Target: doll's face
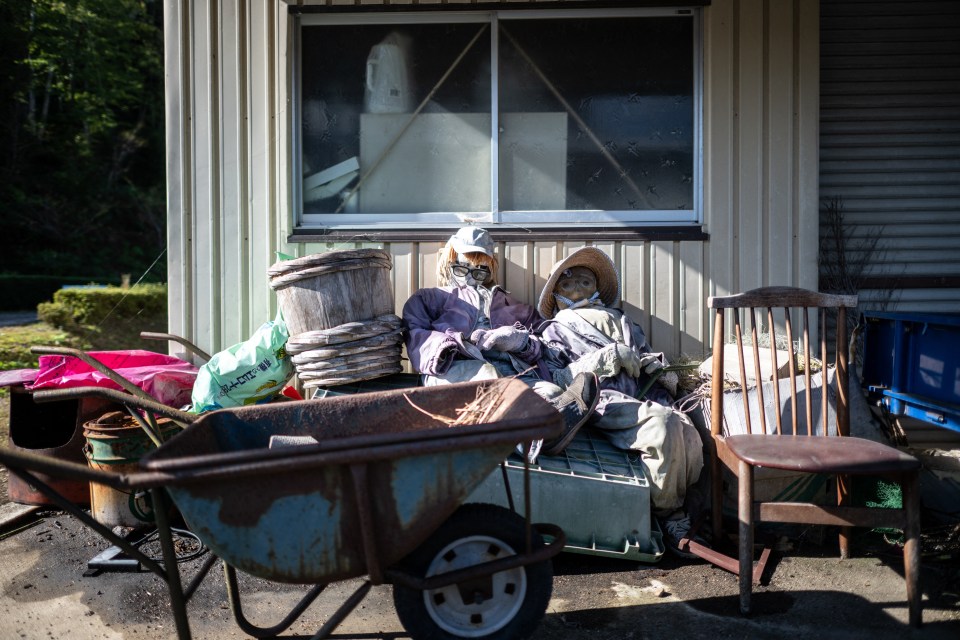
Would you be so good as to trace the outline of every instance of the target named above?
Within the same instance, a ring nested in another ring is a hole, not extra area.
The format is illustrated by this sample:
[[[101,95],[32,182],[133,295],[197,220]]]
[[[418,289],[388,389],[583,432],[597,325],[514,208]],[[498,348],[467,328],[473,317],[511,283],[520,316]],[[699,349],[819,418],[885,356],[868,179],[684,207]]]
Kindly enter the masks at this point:
[[[585,267],[577,266],[564,271],[558,280],[554,290],[554,293],[575,302],[590,298],[597,290],[597,282],[596,277],[592,271]]]
[[[491,278],[492,272],[489,258],[483,254],[479,253],[469,253],[457,256],[457,261],[449,266],[451,280],[455,282],[460,286],[476,286],[485,284]]]
[[[488,266],[478,266],[468,262],[459,262],[450,266],[451,274],[453,278],[465,278],[470,277],[481,284],[485,282],[491,276]]]

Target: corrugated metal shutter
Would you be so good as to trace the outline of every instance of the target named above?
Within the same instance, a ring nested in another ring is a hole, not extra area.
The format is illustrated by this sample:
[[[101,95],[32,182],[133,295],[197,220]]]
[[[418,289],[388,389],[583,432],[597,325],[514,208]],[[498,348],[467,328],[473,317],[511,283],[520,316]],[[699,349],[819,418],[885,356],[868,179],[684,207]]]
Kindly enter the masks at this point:
[[[820,194],[822,202],[840,202],[847,230],[847,257],[855,270],[862,266],[860,295],[866,306],[876,308],[889,298],[889,308],[924,311],[960,311],[960,3],[953,0],[909,1],[821,0],[821,87]],[[830,231],[829,219],[821,209],[821,235]],[[834,254],[822,254],[821,258],[835,267],[838,262]],[[821,287],[825,285],[822,266]]]

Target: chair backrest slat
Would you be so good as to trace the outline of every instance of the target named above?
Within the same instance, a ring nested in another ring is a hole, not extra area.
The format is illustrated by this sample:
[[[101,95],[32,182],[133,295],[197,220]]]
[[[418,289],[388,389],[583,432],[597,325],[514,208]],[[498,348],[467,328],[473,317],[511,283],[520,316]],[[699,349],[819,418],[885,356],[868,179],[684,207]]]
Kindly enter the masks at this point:
[[[820,326],[824,328],[820,333],[820,359],[822,363],[827,363],[827,333],[825,328],[827,327],[827,312],[825,308],[821,308],[819,314],[820,322]],[[829,434],[828,425],[828,393],[821,393],[821,409],[823,434]],[[824,374],[824,386],[826,386],[826,377]]]
[[[743,352],[743,346],[741,322],[739,313],[734,313],[736,343],[740,354],[738,358],[739,372],[739,380],[743,388],[746,388],[746,376],[744,360],[742,356]],[[750,413],[749,400],[747,394],[743,394],[744,412],[746,427],[748,433],[752,432]]]
[[[813,420],[812,393],[808,390],[812,389],[811,365],[812,361],[810,347],[810,334],[809,309],[803,307],[802,311],[803,319],[803,346],[804,368],[804,377],[805,387],[808,391],[805,395],[805,413],[806,419],[807,435],[813,435],[815,426]]]
[[[791,316],[788,308],[784,308],[784,320],[786,335],[789,375],[791,396],[790,401],[791,401],[792,435],[798,435],[797,409],[797,365],[793,347],[794,341],[792,327]],[[776,373],[774,373],[774,387],[778,387]]]
[[[733,330],[738,352],[739,378],[743,393],[745,433],[763,433],[768,429],[761,368],[760,339],[763,331],[769,331],[769,350],[776,434],[786,433],[781,414],[788,409],[781,405],[780,381],[777,351],[778,326],[783,327],[786,340],[792,435],[800,435],[798,387],[798,358],[802,357],[804,369],[802,379],[805,397],[803,403],[807,435],[814,435],[820,422],[823,436],[829,434],[828,352],[827,335],[828,309],[836,309],[836,356],[832,383],[836,384],[836,433],[844,436],[849,434],[846,309],[857,305],[857,296],[824,294],[792,287],[767,287],[733,295],[709,297],[708,306],[715,310],[713,375],[716,383],[712,385],[713,406],[722,406],[724,342],[727,338],[724,323],[725,309],[733,310],[734,323]],[[724,415],[711,415],[711,431],[719,436],[724,430]],[[746,322],[749,313],[751,355],[745,354],[742,322]],[[823,366],[819,383],[812,373],[812,363],[818,354]],[[755,384],[748,384],[746,359],[752,356]],[[801,322],[802,313],[801,342],[795,346],[794,322]],[[820,385],[821,402],[815,406],[812,396],[815,385]],[[756,314],[766,309],[766,327],[759,323]],[[759,424],[754,428],[751,410],[752,403],[758,404],[753,417],[759,416]],[[811,334],[818,331],[819,350],[812,345]],[[821,420],[815,420],[814,407],[820,408]]]
[[[724,318],[725,308],[716,308],[714,315],[713,358],[711,372],[711,407],[721,406],[724,384],[724,370],[723,353],[725,337]],[[720,435],[723,430],[723,417],[722,412],[716,411],[711,413],[711,434],[715,436]]]
[[[775,320],[772,308],[767,307],[767,323],[770,333],[770,338],[769,351],[771,367],[771,371],[776,372],[779,368],[777,356]],[[782,422],[781,411],[775,411],[776,429],[777,434],[782,434]],[[780,395],[778,385],[773,385],[774,407],[780,407]],[[758,375],[757,379],[759,382],[762,378]],[[762,383],[758,383],[758,387],[762,387]]]
[[[836,365],[837,389],[837,424],[838,434],[842,436],[849,436],[848,387],[847,353],[846,308],[842,306],[838,308],[836,334],[837,338],[836,351]]]
[[[756,310],[750,307],[749,311],[751,319],[751,340],[755,380],[762,380],[762,372],[760,362],[760,356],[756,318]],[[761,428],[762,433],[766,424],[765,407],[765,402],[762,385],[757,386],[759,414],[759,420]],[[745,389],[746,381],[745,379],[740,381]]]

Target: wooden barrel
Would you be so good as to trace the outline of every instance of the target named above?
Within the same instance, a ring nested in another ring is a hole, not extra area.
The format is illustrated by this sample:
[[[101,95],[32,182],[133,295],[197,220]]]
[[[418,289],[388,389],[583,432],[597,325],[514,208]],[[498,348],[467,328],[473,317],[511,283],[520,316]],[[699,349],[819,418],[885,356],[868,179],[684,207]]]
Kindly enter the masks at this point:
[[[276,291],[279,305],[291,336],[307,332],[333,328],[346,323],[369,320],[394,311],[394,301],[390,277],[391,257],[386,251],[375,249],[356,249],[326,252],[276,263],[268,269],[270,287]]]

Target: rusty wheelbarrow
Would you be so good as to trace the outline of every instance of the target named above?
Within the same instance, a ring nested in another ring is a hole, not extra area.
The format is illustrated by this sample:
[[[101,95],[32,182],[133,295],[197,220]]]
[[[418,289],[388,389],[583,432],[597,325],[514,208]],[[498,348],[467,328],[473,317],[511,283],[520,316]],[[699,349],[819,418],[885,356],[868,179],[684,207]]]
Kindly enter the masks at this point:
[[[181,585],[166,509],[168,493],[189,527],[224,563],[230,604],[241,630],[256,637],[271,637],[286,630],[329,583],[367,575],[367,579],[313,637],[326,638],[362,600],[372,585],[391,583],[399,619],[413,638],[522,638],[533,632],[545,612],[552,589],[551,558],[562,550],[566,536],[555,524],[535,524],[502,506],[461,504],[518,443],[554,436],[563,429],[559,414],[519,380],[501,380],[280,403],[211,412],[196,419],[184,431],[141,459],[142,471],[118,476],[59,461],[7,450],[0,451],[0,463],[31,481],[33,472],[73,475],[125,489],[150,489],[164,558],[162,567],[65,500],[60,505],[166,580],[179,638],[191,637],[185,605],[216,559],[210,556],[188,586]],[[314,585],[282,621],[270,627],[256,627],[243,617],[235,570],[273,581]],[[482,423],[449,427],[447,423],[484,388],[503,384],[495,412]],[[132,403],[186,422],[190,416],[137,398]],[[270,447],[283,438],[309,440],[310,444]],[[95,393],[129,401],[130,395],[98,388]]]

